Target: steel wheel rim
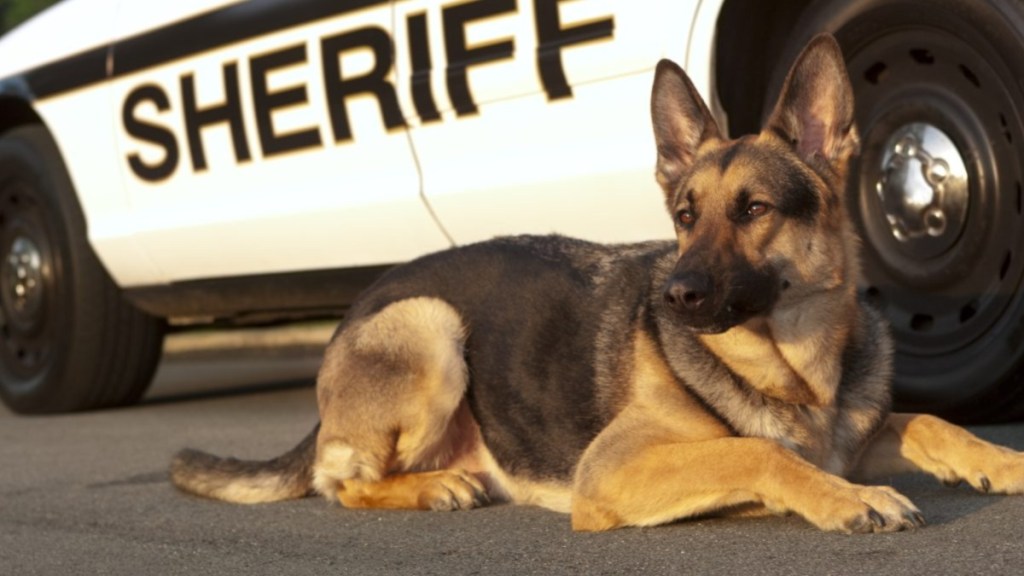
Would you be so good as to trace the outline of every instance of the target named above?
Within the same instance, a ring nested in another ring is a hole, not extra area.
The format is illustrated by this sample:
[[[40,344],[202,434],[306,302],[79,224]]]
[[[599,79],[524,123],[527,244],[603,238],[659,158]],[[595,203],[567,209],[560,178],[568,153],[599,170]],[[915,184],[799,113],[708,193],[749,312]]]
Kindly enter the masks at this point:
[[[858,121],[863,137],[863,154],[854,167],[857,183],[852,210],[865,238],[866,296],[885,311],[891,323],[897,346],[897,370],[903,382],[926,399],[929,374],[947,374],[966,368],[962,353],[979,353],[995,345],[994,335],[1007,331],[1004,323],[1012,320],[1006,312],[1017,293],[1024,270],[1024,255],[1018,252],[1024,241],[1024,228],[1021,224],[1021,179],[1017,146],[1024,138],[1021,132],[1021,111],[1014,102],[1016,88],[1001,79],[1013,77],[1005,63],[985,52],[986,47],[970,42],[943,28],[919,25],[911,29],[892,27],[849,51],[850,74],[857,93]],[[926,250],[907,250],[895,233],[879,189],[894,139],[912,125],[922,125],[946,138],[963,164],[963,181],[969,197],[958,203],[963,212],[951,218],[942,242],[926,245]],[[907,361],[916,360],[913,374],[904,367]]]
[[[57,287],[51,237],[42,212],[30,186],[22,182],[12,181],[0,188],[0,248],[3,259],[0,265],[0,351],[5,383],[9,389],[31,388],[48,370],[54,347]]]

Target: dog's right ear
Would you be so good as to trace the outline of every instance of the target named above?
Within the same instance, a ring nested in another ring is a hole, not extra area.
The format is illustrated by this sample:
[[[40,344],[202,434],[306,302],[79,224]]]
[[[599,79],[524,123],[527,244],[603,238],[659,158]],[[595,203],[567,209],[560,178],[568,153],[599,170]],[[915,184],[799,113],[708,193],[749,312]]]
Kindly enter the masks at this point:
[[[656,177],[666,195],[671,195],[675,190],[681,178],[691,167],[699,147],[705,140],[720,138],[719,129],[706,104],[684,71],[672,61],[663,58],[657,65],[651,101],[652,120],[658,152]]]

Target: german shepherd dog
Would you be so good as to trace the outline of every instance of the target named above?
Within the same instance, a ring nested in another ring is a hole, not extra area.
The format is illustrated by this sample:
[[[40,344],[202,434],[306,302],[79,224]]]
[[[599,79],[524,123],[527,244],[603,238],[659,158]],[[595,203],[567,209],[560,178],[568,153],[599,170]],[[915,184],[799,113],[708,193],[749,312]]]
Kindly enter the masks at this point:
[[[981,492],[1024,493],[1024,454],[990,444],[934,416],[889,413],[892,343],[883,317],[857,298],[858,244],[843,199],[848,160],[858,149],[851,87],[838,44],[825,34],[814,39],[796,60],[762,133],[727,140],[683,70],[669,60],[658,63],[653,87],[652,118],[658,153],[656,175],[675,226],[676,241],[602,246],[557,236],[503,238],[429,255],[389,271],[354,304],[328,346],[316,385],[320,423],[296,448],[268,462],[238,461],[185,449],[171,464],[172,483],[192,494],[236,502],[265,502],[318,494],[352,508],[463,510],[500,500],[570,513],[573,529],[591,531],[651,525],[710,514],[795,513],[821,529],[844,532],[889,532],[921,526],[924,518],[911,501],[890,487],[852,483],[909,471],[926,472],[949,484],[966,482]]]

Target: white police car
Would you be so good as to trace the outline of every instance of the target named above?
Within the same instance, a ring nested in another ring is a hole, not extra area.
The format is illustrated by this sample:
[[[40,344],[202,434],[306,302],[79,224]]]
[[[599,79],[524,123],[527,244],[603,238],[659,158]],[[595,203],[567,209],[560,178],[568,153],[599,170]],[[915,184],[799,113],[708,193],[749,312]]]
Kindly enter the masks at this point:
[[[383,269],[421,254],[501,234],[552,231],[604,241],[630,241],[671,235],[652,175],[654,155],[647,105],[653,68],[661,56],[681,62],[734,134],[754,130],[796,51],[819,30],[833,31],[843,46],[856,92],[864,152],[852,175],[851,206],[865,239],[865,293],[891,317],[897,342],[897,397],[904,407],[968,419],[1015,415],[1024,389],[1019,377],[1024,356],[1024,236],[1021,147],[1024,140],[1024,9],[1017,0],[467,0],[181,0],[168,2],[65,0],[0,40],[0,395],[18,413],[56,412],[128,404],[142,396],[158,360],[165,323],[242,322],[336,314]]]

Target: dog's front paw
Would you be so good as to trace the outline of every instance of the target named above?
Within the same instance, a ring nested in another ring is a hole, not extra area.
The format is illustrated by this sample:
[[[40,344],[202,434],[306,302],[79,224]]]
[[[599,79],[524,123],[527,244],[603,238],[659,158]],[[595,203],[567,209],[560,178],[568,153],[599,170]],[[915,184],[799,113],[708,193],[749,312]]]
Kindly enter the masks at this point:
[[[963,465],[954,474],[955,480],[966,482],[972,486],[975,490],[986,493],[1009,494],[1024,494],[1024,453],[993,445],[987,445],[981,449],[975,450]]]
[[[851,484],[820,501],[805,517],[814,524],[824,530],[848,533],[865,533],[892,532],[915,528],[924,525],[924,517],[910,500],[892,488],[881,486],[860,486]]]
[[[420,508],[438,511],[464,510],[473,508],[486,504],[488,500],[486,489],[478,479],[464,470],[444,470],[428,473],[428,479],[423,486],[419,498]]]
[[[899,453],[917,469],[931,474],[944,483],[951,486],[966,482],[978,491],[1006,494],[1024,494],[1024,453],[993,444],[977,437],[965,429],[933,416],[916,414],[900,414],[891,416],[890,428],[900,437]]]

